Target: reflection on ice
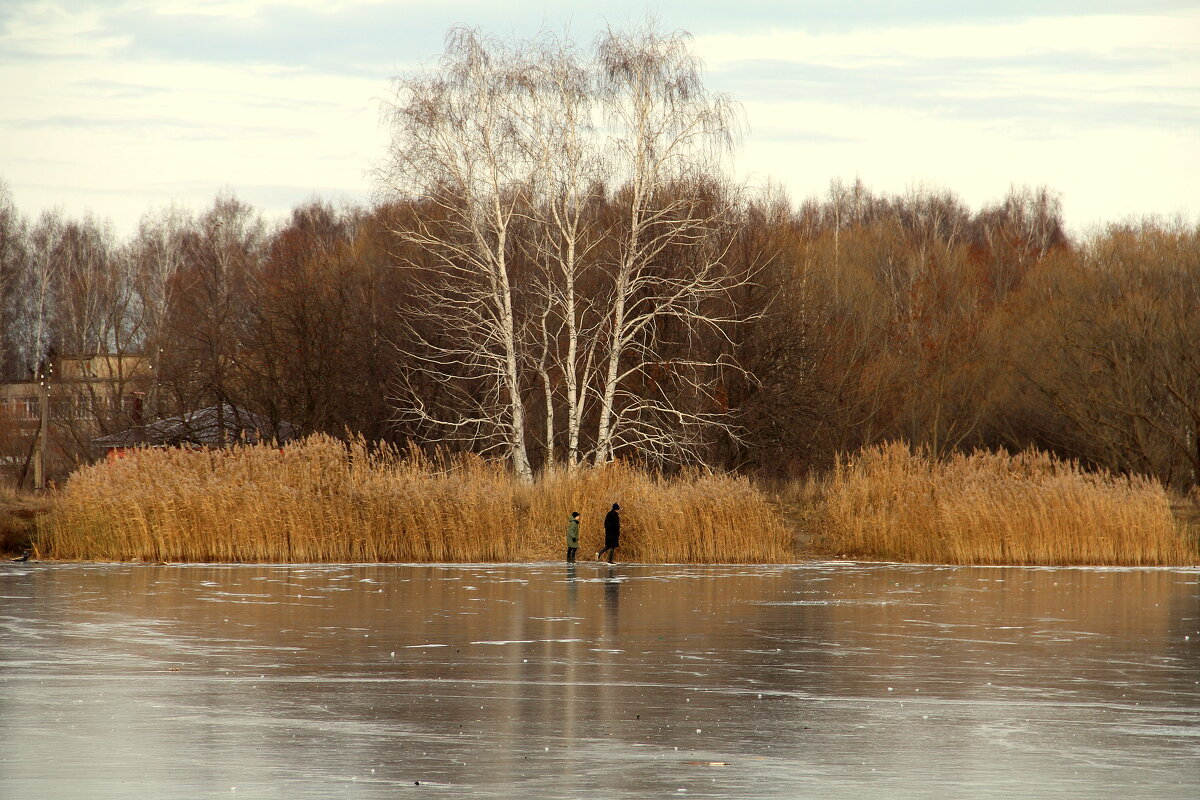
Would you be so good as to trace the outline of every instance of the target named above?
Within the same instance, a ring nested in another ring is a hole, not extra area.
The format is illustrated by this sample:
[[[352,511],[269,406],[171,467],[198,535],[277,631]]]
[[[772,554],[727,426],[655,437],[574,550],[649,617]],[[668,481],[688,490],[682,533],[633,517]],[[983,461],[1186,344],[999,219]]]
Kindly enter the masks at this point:
[[[483,797],[699,797],[1020,797],[1200,797],[1200,569],[977,568],[828,562],[797,566],[642,566],[581,563],[574,565],[365,565],[236,566],[26,565],[0,571],[0,797],[189,798],[219,794],[255,798],[394,797],[401,787]]]

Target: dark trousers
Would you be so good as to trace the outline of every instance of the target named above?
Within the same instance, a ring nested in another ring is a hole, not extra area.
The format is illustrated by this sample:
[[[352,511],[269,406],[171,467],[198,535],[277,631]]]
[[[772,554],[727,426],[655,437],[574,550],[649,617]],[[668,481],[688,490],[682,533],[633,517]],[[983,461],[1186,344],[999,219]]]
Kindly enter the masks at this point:
[[[575,563],[576,559],[577,547],[568,547],[567,550],[567,559],[566,559],[568,563]]]
[[[597,553],[597,560],[601,560],[604,553],[608,553],[608,562],[613,563],[615,552],[617,545],[615,545],[606,547]]]

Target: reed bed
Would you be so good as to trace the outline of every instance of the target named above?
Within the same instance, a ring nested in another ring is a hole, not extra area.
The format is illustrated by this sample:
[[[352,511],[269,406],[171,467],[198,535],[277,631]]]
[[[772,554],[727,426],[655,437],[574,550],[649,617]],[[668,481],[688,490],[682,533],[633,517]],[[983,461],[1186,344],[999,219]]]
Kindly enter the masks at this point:
[[[587,558],[602,544],[602,518],[614,501],[622,505],[621,561],[690,563],[723,562],[761,563],[791,560],[788,534],[762,495],[746,479],[696,472],[669,478],[619,463],[600,468],[547,474],[532,484],[521,484],[501,465],[474,456],[429,457],[416,450],[371,449],[362,441],[343,442],[326,436],[314,436],[283,449],[252,445],[219,451],[145,450],[79,470],[56,496],[51,510],[40,519],[40,548],[44,557],[71,560],[234,562],[495,562],[564,559],[566,522],[571,511],[582,512],[580,558]]]
[[[1078,464],[1032,450],[1015,455],[983,451],[937,460],[904,444],[895,443],[865,449],[854,457],[841,460],[827,482],[818,510],[827,547],[834,553],[857,558],[935,563],[1041,565],[1177,565],[1198,563],[1196,541],[1172,515],[1168,492],[1153,479],[1084,471]]]
[[[5,556],[18,554],[32,547],[36,526],[36,517],[45,511],[47,506],[45,498],[28,492],[23,492],[0,483],[0,554]]]

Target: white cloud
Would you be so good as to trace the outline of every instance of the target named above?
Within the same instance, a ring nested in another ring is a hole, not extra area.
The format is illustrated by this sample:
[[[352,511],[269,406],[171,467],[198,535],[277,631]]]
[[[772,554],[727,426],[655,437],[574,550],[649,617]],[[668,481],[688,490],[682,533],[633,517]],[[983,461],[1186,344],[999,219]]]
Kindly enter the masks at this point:
[[[116,52],[129,41],[125,36],[102,33],[107,11],[102,9],[68,9],[52,3],[37,3],[17,6],[6,26],[0,30],[0,53],[34,54],[45,57],[70,56],[104,56]]]
[[[1163,15],[1124,15],[1073,17],[1044,17],[999,24],[980,23],[860,29],[843,33],[809,33],[803,30],[774,30],[762,33],[698,36],[698,47],[710,68],[717,68],[745,59],[769,59],[806,62],[836,66],[855,66],[867,63],[893,63],[918,59],[1010,59],[1044,53],[1082,52],[1108,55],[1125,52],[1160,53],[1169,51],[1189,54],[1195,63],[1200,32],[1200,11]]]
[[[742,71],[739,85],[752,87],[745,109],[752,128],[740,166],[758,180],[775,177],[800,197],[823,193],[831,178],[861,178],[874,191],[901,192],[914,183],[928,182],[952,189],[975,207],[1000,197],[1011,184],[1045,185],[1062,192],[1067,218],[1076,229],[1103,220],[1147,213],[1200,213],[1200,130],[1191,122],[1200,116],[1200,11],[1174,15],[1044,18],[1010,23],[913,26],[833,34],[787,31],[702,37],[696,43],[717,81]],[[856,90],[839,99],[837,81],[854,77]],[[801,70],[802,81],[790,82],[788,64]],[[878,77],[896,81],[874,89],[870,82]],[[745,65],[770,61],[772,68],[748,69]]]
[[[861,176],[874,191],[898,192],[923,181],[952,189],[974,206],[997,199],[1014,183],[1044,184],[1062,191],[1067,213],[1074,226],[1144,212],[1200,211],[1200,105],[1200,10],[1176,14],[1037,18],[1004,22],[862,27],[837,34],[787,30],[698,36],[695,47],[710,69],[710,85],[737,85],[751,128],[739,166],[744,172],[786,183],[797,198],[822,193],[832,178]],[[279,8],[320,12],[306,17],[305,47],[328,15],[369,4],[375,0],[174,0],[168,3],[131,2],[121,7],[147,14],[205,18],[207,37],[189,61],[123,46],[128,39],[105,14],[115,3],[63,10],[60,3],[31,2],[14,9],[0,34],[0,172],[26,210],[61,204],[72,214],[90,207],[128,232],[143,211],[175,201],[199,207],[226,185],[268,213],[281,214],[316,191],[366,199],[372,187],[365,173],[380,157],[386,136],[379,128],[375,98],[388,95],[390,72],[406,63],[429,63],[442,48],[438,37],[381,57],[347,34],[340,50],[308,52],[273,25]],[[363,78],[324,71],[313,65],[336,52],[371,66]],[[246,34],[246,20],[277,33],[273,50],[260,52]],[[444,13],[469,15],[486,4],[461,3]],[[412,1],[412,19],[428,23],[434,14]],[[664,24],[687,28],[686,10]],[[763,62],[795,69],[792,78],[773,67]],[[591,33],[575,29],[577,41],[588,42]]]
[[[363,172],[382,152],[377,110],[372,100],[387,85],[381,81],[221,65],[104,63],[60,60],[33,72],[11,65],[0,65],[0,82],[11,101],[0,104],[0,151],[7,153],[3,169],[21,204],[64,204],[62,200],[46,203],[43,197],[67,198],[65,211],[79,213],[89,206],[116,219],[119,228],[128,232],[147,208],[177,200],[193,206],[204,205],[222,187],[287,187],[296,203],[318,190],[365,199],[371,190]],[[264,211],[276,215],[286,213],[288,204],[276,200]]]
[[[832,178],[852,180],[859,176],[872,191],[898,194],[915,184],[929,184],[951,189],[975,209],[1001,198],[1011,185],[1043,185],[1062,193],[1065,213],[1072,228],[1079,231],[1100,222],[1147,214],[1200,214],[1196,185],[1199,164],[1196,137],[1176,131],[1101,129],[1074,132],[1067,145],[1056,139],[1019,139],[968,120],[931,120],[925,115],[905,110],[856,109],[824,104],[789,104],[786,109],[776,108],[772,112],[789,120],[796,129],[811,128],[817,120],[821,131],[845,135],[846,141],[789,142],[777,140],[748,142],[738,163],[741,172],[758,184],[770,178],[790,187],[795,200],[823,194]]]
[[[153,4],[153,12],[166,16],[202,16],[228,19],[235,18],[246,19],[258,16],[265,11],[289,8],[311,10],[332,14],[341,12],[350,7],[378,5],[390,0],[168,0]]]

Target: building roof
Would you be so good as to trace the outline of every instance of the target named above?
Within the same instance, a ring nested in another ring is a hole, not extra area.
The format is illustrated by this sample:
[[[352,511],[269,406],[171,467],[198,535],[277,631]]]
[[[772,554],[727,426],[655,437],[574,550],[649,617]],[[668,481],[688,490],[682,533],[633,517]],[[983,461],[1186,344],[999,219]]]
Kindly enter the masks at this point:
[[[267,418],[229,404],[219,404],[93,439],[91,443],[94,448],[103,449],[145,446],[163,446],[189,444],[212,447],[218,447],[233,443],[253,444],[274,441],[285,442],[295,438],[295,429],[290,423],[281,422],[277,430]]]

